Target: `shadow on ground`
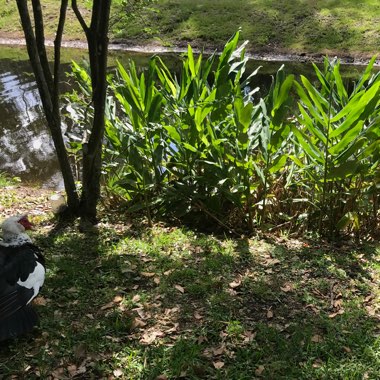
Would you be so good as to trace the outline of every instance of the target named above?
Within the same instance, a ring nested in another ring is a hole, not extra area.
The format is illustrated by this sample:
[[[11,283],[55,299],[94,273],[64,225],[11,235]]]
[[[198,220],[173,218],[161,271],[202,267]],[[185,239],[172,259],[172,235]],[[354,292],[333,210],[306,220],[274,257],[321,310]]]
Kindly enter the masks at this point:
[[[374,266],[378,268],[378,253],[375,247],[361,247],[345,246],[338,249],[331,246],[287,240],[261,241],[253,239],[229,239],[159,225],[150,230],[132,223],[115,225],[107,223],[100,226],[99,231],[86,236],[70,228],[36,239],[45,250],[49,269],[48,277],[37,307],[41,317],[41,326],[32,338],[23,338],[0,350],[0,378],[32,379],[36,378],[125,379],[324,379],[328,378],[375,379],[380,369],[377,358],[380,351],[379,333],[375,307],[375,277]]]

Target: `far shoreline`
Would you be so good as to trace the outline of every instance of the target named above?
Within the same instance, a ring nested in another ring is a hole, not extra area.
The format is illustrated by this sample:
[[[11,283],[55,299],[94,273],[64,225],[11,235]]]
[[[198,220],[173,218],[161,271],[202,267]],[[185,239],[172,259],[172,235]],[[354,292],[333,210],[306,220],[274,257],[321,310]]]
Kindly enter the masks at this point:
[[[337,52],[315,53],[295,53],[259,51],[253,54],[252,49],[247,48],[247,57],[256,60],[272,62],[295,62],[304,63],[313,62],[317,63],[322,62],[325,56],[337,56],[340,60],[342,64],[365,66],[368,64],[372,56],[364,54],[350,55],[344,54]],[[123,40],[121,41],[110,41],[109,48],[110,51],[121,51],[154,54],[175,53],[179,54],[187,51],[186,45],[182,46],[174,46],[166,47],[161,45],[148,43],[146,44],[140,44],[133,42]],[[19,46],[26,46],[25,39],[21,38],[9,37],[0,36],[0,45]],[[79,40],[67,40],[62,42],[62,47],[66,48],[87,49],[87,43]],[[201,48],[195,44],[192,46],[194,51],[198,53],[203,52],[207,54],[211,54],[216,51],[221,51],[223,47],[205,48]],[[46,38],[45,46],[54,46],[54,42]],[[374,66],[380,67],[380,58],[378,57],[375,62]]]

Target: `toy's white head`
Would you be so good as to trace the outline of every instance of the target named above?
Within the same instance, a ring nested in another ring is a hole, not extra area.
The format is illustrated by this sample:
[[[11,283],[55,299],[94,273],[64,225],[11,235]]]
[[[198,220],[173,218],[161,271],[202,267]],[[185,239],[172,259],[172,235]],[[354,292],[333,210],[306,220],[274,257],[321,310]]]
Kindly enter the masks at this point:
[[[3,241],[2,245],[12,246],[16,246],[32,242],[29,236],[24,231],[32,229],[32,225],[28,219],[27,215],[19,215],[17,216],[12,216],[7,218],[1,225],[2,233],[3,237]]]

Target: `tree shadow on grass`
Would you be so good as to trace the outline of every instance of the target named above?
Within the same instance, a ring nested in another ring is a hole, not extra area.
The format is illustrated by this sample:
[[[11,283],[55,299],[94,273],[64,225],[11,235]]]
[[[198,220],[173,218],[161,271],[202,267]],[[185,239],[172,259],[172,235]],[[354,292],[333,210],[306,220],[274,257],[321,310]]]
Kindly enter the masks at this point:
[[[375,358],[379,350],[379,341],[376,337],[378,322],[371,308],[371,284],[373,279],[367,270],[378,257],[374,247],[334,252],[329,247],[305,246],[289,246],[288,242],[281,243],[216,237],[196,232],[167,227],[131,229],[121,230],[114,226],[101,227],[97,239],[70,232],[55,235],[49,252],[50,270],[43,292],[47,305],[38,307],[41,317],[41,334],[33,342],[21,340],[13,345],[7,354],[0,353],[7,366],[5,376],[13,374],[30,379],[38,370],[42,378],[49,378],[53,372],[66,379],[74,375],[84,379],[111,377],[130,379],[155,379],[159,376],[175,379],[251,379],[256,377],[274,379],[361,378],[367,373],[368,378],[375,378],[379,365]],[[15,363],[9,360],[18,353]]]
[[[330,1],[316,2],[299,0],[291,1],[272,1],[262,0],[250,2],[242,0],[232,1],[203,1],[183,0],[180,7],[176,7],[176,12],[171,12],[174,2],[168,0],[159,7],[161,11],[153,14],[151,22],[161,26],[162,30],[157,31],[178,41],[178,36],[184,39],[183,43],[196,42],[198,38],[210,45],[224,46],[225,41],[221,40],[226,34],[233,35],[240,26],[242,33],[242,38],[250,41],[249,49],[255,52],[273,52],[278,53],[291,51],[313,53],[316,48],[317,52],[334,50],[343,53],[353,45],[358,46],[359,40],[362,51],[376,51],[376,46],[370,46],[361,29],[356,24],[360,22],[370,24],[369,28],[376,29],[376,18],[369,20],[365,13],[362,16],[357,2]],[[372,14],[376,13],[375,5]]]

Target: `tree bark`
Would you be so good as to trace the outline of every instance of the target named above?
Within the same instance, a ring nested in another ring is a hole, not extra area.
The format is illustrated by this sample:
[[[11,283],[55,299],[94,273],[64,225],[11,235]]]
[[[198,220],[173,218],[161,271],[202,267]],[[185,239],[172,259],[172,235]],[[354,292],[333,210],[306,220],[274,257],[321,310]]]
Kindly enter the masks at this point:
[[[105,105],[107,90],[107,78],[108,32],[111,0],[93,0],[91,24],[87,26],[78,8],[76,0],[72,0],[72,7],[85,33],[88,45],[92,86],[92,100],[94,108],[94,116],[89,141],[83,144],[83,167],[82,192],[80,200],[77,193],[74,178],[62,134],[59,100],[60,49],[66,14],[68,0],[61,0],[61,5],[56,37],[54,44],[54,66],[52,75],[45,48],[44,27],[40,0],[32,0],[32,4],[34,20],[34,30],[33,28],[28,7],[27,0],[16,0],[25,37],[29,56],[36,80],[48,125],[52,136],[64,181],[69,210],[71,214],[81,216],[82,220],[95,224],[97,213],[96,209],[100,194],[100,183],[102,159],[102,141],[104,136],[105,122]]]
[[[108,31],[111,0],[94,0],[93,3],[91,22],[89,28],[86,24],[77,6],[77,0],[72,0],[72,7],[86,35],[88,45],[92,86],[92,98],[94,109],[94,118],[90,136],[88,141],[83,147],[83,169],[82,192],[80,202],[80,215],[82,219],[96,225],[96,209],[98,201],[100,197],[100,184],[102,157],[102,143],[104,135],[105,123],[105,106],[107,90],[107,79]]]
[[[59,59],[60,41],[56,48],[56,53],[54,65],[54,80],[51,73],[45,48],[44,37],[43,20],[41,10],[41,5],[39,0],[32,0],[35,26],[35,32],[34,32],[26,0],[17,0],[17,4],[22,26],[24,33],[29,57],[34,74],[41,99],[47,122],[53,141],[63,178],[65,189],[67,196],[68,209],[70,213],[75,214],[78,212],[79,200],[71,167],[62,134],[61,122],[61,118],[58,99],[59,95],[59,68],[60,64]],[[65,14],[61,9],[60,22],[64,24]],[[62,32],[58,31],[57,34],[62,36]]]

